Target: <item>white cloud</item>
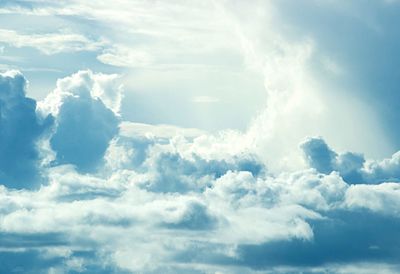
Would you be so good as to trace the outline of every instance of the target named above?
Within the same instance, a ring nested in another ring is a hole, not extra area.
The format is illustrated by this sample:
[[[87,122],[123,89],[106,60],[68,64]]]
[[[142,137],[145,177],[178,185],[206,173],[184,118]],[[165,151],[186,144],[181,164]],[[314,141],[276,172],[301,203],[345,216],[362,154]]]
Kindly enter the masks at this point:
[[[215,97],[211,96],[197,96],[195,97],[194,97],[192,101],[196,103],[205,104],[211,103],[215,103],[219,102],[219,99]]]
[[[32,47],[48,55],[64,52],[87,51],[94,51],[99,49],[106,43],[103,41],[94,41],[80,34],[66,32],[50,33],[37,34],[27,33],[29,34],[19,33],[13,30],[4,29],[0,29],[0,42],[15,47]]]
[[[113,137],[117,134],[119,122],[118,112],[122,94],[122,88],[117,81],[118,76],[114,75],[94,74],[90,71],[80,71],[70,76],[57,81],[57,88],[44,99],[39,106],[39,111],[43,113],[50,114],[55,118],[55,129],[49,140],[50,147],[55,151],[55,163],[60,164],[74,164],[80,171],[92,171],[98,167],[103,161],[103,157]]]
[[[125,47],[118,46],[116,47],[114,46],[113,48],[105,49],[101,54],[97,56],[97,59],[103,63],[118,67],[132,67],[130,68],[144,67],[148,66],[152,64],[152,59],[150,55],[143,50],[136,49],[132,49]]]
[[[400,208],[399,200],[400,196],[400,187],[399,183],[384,183],[377,185],[354,185],[350,187],[346,194],[345,204],[350,207],[364,208],[387,215],[399,216],[400,212],[399,208]]]
[[[306,160],[310,167],[314,168],[319,172],[326,174],[328,174],[334,171],[338,172],[345,181],[349,183],[369,183],[374,184],[382,182],[399,181],[400,169],[400,153],[396,152],[389,158],[384,159],[380,161],[366,160],[363,154],[351,152],[337,153],[329,147],[321,137],[311,137],[301,144]]]
[[[206,132],[195,128],[182,128],[171,125],[153,125],[140,123],[136,123],[124,121],[120,125],[120,135],[127,137],[141,136],[149,138],[159,138],[170,139],[176,136],[183,136],[188,138],[192,138],[201,136],[206,134]]]
[[[158,193],[143,189],[143,180],[151,180],[151,176],[146,178],[134,171],[118,169],[111,175],[103,176],[77,174],[73,169],[60,167],[50,170],[50,184],[35,192],[13,191],[4,188],[0,190],[1,215],[1,232],[21,235],[43,233],[60,233],[71,252],[65,254],[56,252],[56,246],[47,250],[48,255],[70,262],[62,268],[67,270],[77,266],[74,261],[83,269],[90,266],[92,257],[82,258],[77,255],[79,250],[90,250],[96,247],[100,252],[90,256],[98,256],[108,264],[130,271],[152,272],[167,268],[176,273],[180,267],[186,267],[187,271],[195,269],[196,262],[201,264],[205,272],[226,260],[245,266],[244,271],[250,271],[252,266],[242,259],[242,249],[237,247],[299,240],[304,244],[313,245],[324,239],[315,238],[313,221],[332,223],[339,231],[343,224],[340,215],[336,217],[324,217],[342,210],[354,212],[361,207],[370,209],[374,212],[398,216],[395,205],[388,207],[381,203],[391,203],[397,199],[393,191],[398,187],[394,184],[347,186],[337,174],[323,175],[308,170],[274,177],[254,177],[250,172],[228,172],[218,180],[210,179],[210,184],[207,188],[185,193]],[[189,262],[179,256],[188,256]],[[333,266],[321,266],[331,270]],[[25,243],[25,248],[34,248]]]

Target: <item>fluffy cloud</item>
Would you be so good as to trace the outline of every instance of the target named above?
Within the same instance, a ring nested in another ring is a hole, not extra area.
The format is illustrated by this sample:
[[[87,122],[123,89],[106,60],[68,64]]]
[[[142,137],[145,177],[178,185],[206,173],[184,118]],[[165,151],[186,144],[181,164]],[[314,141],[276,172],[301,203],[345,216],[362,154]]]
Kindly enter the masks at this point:
[[[0,272],[14,272],[18,261],[26,261],[19,269],[27,273],[64,273],[68,272],[129,273],[247,273],[262,271],[281,273],[306,271],[351,272],[355,269],[384,269],[389,273],[399,271],[398,238],[400,229],[399,214],[398,153],[389,159],[378,162],[366,160],[360,154],[335,152],[320,138],[309,138],[301,145],[306,160],[312,168],[273,173],[249,150],[237,145],[240,136],[232,131],[215,136],[191,129],[186,130],[165,126],[152,126],[125,122],[120,125],[118,111],[121,90],[114,76],[95,74],[89,71],[82,71],[58,81],[57,87],[39,106],[36,113],[34,101],[27,99],[23,93],[25,80],[17,73],[5,75],[10,93],[6,93],[2,102],[16,113],[31,113],[38,125],[47,114],[54,118],[54,124],[40,144],[32,161],[23,160],[27,165],[40,160],[38,155],[54,152],[53,164],[40,167],[47,180],[38,190],[13,190],[10,183],[0,187],[0,238],[3,244],[0,255]],[[32,135],[29,149],[35,149],[33,143],[42,135]]]
[[[143,188],[143,183],[150,179],[143,174],[130,170],[121,170],[105,178],[89,175],[81,175],[66,167],[52,169],[49,185],[36,192],[19,192],[2,189],[0,202],[3,206],[1,222],[2,233],[8,244],[5,251],[0,254],[3,258],[21,258],[34,255],[38,263],[33,266],[42,272],[55,268],[65,271],[88,271],[92,269],[105,273],[138,272],[155,273],[165,269],[172,273],[202,273],[227,269],[234,273],[259,269],[271,270],[282,267],[297,269],[319,267],[330,269],[329,264],[351,264],[366,259],[378,263],[390,263],[398,260],[396,235],[399,227],[397,206],[393,202],[399,194],[398,185],[358,185],[354,187],[345,183],[337,173],[323,175],[311,170],[271,177],[256,176],[246,171],[230,171],[219,178],[211,178],[207,187],[184,193],[162,193]],[[198,179],[194,178],[186,183],[193,184]],[[15,251],[20,246],[26,251]]]
[[[394,153],[391,158],[380,161],[366,161],[362,154],[350,152],[341,153],[337,153],[328,146],[322,138],[318,137],[306,139],[306,141],[300,145],[305,155],[306,160],[311,167],[322,173],[327,174],[333,171],[338,171],[345,181],[351,183],[378,183],[388,181],[399,181],[400,177],[400,153],[398,152]]]
[[[41,105],[42,112],[49,112],[54,115],[56,124],[54,132],[50,139],[50,145],[56,154],[55,164],[73,164],[81,171],[93,171],[102,160],[109,143],[118,131],[118,126],[119,122],[118,113],[121,97],[121,89],[115,80],[116,75],[104,75],[100,74],[96,75],[89,71],[81,71],[69,77],[62,79],[57,82],[57,87],[45,100]]]
[[[0,75],[0,102],[1,106],[0,143],[0,149],[3,156],[0,159],[0,176],[2,185],[15,188],[31,188],[38,187],[42,175],[46,175],[45,165],[52,153],[56,153],[53,165],[66,164],[71,164],[81,171],[93,171],[101,161],[110,141],[118,131],[119,117],[118,113],[121,99],[121,88],[118,83],[116,75],[93,74],[89,71],[83,71],[58,81],[57,87],[43,102],[39,102],[38,107],[36,101],[25,96],[27,82],[21,73],[13,70]]]

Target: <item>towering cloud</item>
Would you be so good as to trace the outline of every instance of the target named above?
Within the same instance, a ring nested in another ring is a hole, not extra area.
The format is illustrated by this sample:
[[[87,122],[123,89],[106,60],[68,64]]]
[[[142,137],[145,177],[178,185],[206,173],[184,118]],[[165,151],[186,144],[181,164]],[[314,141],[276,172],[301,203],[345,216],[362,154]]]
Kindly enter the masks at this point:
[[[36,101],[30,98],[26,97],[26,91],[27,81],[19,71],[10,71],[0,75],[0,183],[9,187],[16,188],[21,188],[25,187],[30,188],[37,186],[40,178],[40,173],[38,169],[39,163],[39,154],[37,148],[37,143],[52,121],[50,116],[44,119],[39,118],[36,113]]]
[[[70,164],[75,166],[79,171],[86,172],[94,171],[101,162],[109,143],[118,131],[118,126],[119,122],[118,113],[121,95],[121,89],[115,80],[117,76],[113,75],[94,74],[90,71],[81,71],[71,76],[57,81],[57,88],[46,98],[41,107],[44,112],[50,112],[55,118],[56,123],[54,133],[50,139],[50,145],[56,154],[55,165]]]
[[[58,81],[57,88],[37,107],[37,102],[33,99],[26,97],[27,81],[19,71],[9,71],[0,75],[0,183],[6,186],[14,188],[33,188],[39,186],[41,177],[46,173],[45,169],[40,170],[38,166],[42,165],[41,156],[46,154],[44,145],[48,139],[51,148],[56,155],[52,165],[72,164],[80,171],[86,172],[94,171],[101,162],[111,140],[118,131],[119,117],[118,113],[121,99],[121,88],[118,83],[116,75],[93,74],[89,71],[83,71]]]

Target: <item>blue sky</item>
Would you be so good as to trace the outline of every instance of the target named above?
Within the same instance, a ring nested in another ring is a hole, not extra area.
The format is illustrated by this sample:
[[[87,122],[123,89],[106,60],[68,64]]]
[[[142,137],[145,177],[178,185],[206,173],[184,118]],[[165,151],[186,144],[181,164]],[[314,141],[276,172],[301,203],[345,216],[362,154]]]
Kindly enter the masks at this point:
[[[399,273],[400,143],[399,46],[400,4],[397,0],[357,1],[219,1],[156,1],[137,0],[89,1],[83,0],[61,1],[0,1],[0,273],[358,273]]]

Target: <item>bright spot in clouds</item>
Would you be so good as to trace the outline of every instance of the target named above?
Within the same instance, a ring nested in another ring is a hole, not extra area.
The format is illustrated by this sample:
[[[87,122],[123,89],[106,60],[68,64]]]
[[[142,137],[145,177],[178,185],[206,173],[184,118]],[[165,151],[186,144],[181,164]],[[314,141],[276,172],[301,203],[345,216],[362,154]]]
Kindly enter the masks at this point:
[[[0,273],[329,273],[400,273],[400,151],[400,106],[398,69],[400,38],[398,28],[400,7],[398,1],[376,1],[371,3],[320,1],[95,1],[5,1],[0,3],[0,264]]]

